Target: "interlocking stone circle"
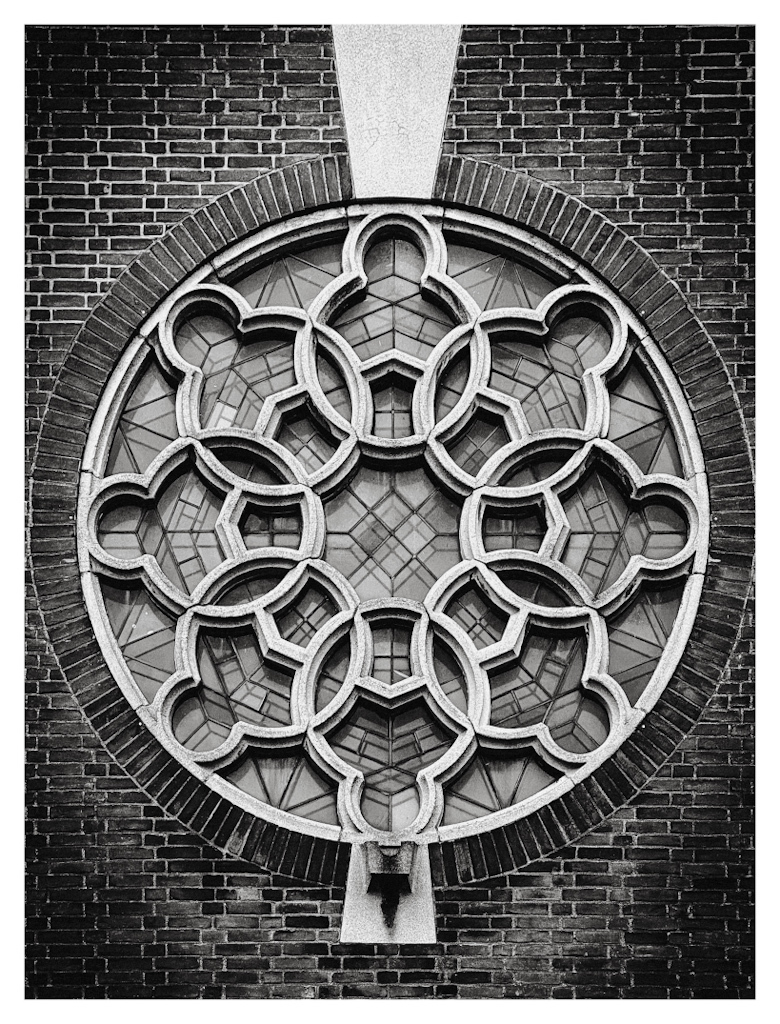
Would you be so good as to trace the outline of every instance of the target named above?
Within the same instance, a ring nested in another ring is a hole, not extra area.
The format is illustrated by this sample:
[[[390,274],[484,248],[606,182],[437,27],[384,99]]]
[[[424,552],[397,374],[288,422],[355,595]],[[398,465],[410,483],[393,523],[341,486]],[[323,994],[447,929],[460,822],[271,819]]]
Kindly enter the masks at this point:
[[[583,265],[517,229],[478,215],[421,204],[358,204],[346,211],[318,211],[242,242],[188,277],[151,316],[123,355],[95,416],[84,460],[78,524],[81,571],[88,608],[101,648],[125,696],[152,732],[192,773],[245,809],[299,831],[332,838],[456,838],[521,817],[565,792],[613,753],[654,704],[679,660],[695,616],[707,557],[708,505],[703,460],[689,411],[673,375],[638,318]]]

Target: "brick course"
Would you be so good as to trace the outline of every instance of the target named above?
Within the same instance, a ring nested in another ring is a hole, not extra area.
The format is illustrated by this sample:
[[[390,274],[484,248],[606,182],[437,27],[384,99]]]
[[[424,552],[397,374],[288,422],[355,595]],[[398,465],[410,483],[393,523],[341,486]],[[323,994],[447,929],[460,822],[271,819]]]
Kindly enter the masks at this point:
[[[434,854],[439,943],[429,948],[344,946],[337,942],[346,861],[344,850],[261,825],[207,791],[158,749],[111,683],[84,617],[72,553],[73,504],[81,449],[97,395],[129,331],[178,277],[229,241],[297,208],[350,195],[328,32],[320,29],[99,29],[30,29],[31,182],[49,182],[31,209],[29,445],[35,468],[32,544],[35,573],[29,603],[29,992],[39,997],[433,996],[438,997],[750,996],[751,989],[751,622],[742,611],[751,565],[751,468],[742,425],[753,383],[748,349],[734,362],[711,314],[691,300],[690,277],[663,259],[632,219],[602,204],[601,177],[560,179],[518,157],[489,151],[490,161],[461,160],[460,141],[446,139],[437,189],[445,201],[498,208],[584,256],[644,314],[689,391],[713,478],[713,565],[691,645],[652,719],[592,781],[515,828],[443,847]],[[540,45],[552,64],[568,44],[600,54],[614,44],[622,82],[604,82],[616,94],[642,78],[650,50],[687,53],[679,39],[697,39],[701,49],[742,68],[750,33],[743,29],[676,29],[652,38],[652,29],[489,29],[465,28],[451,104],[450,126],[476,142],[462,90],[490,88],[504,104],[520,71],[524,89],[552,89],[533,59]],[[283,124],[308,125],[327,112],[333,135],[327,155],[288,136],[260,142],[252,170],[166,144],[163,178],[149,178],[134,155],[152,144],[140,128],[170,129],[192,121],[202,139],[216,120],[226,132],[243,74],[254,131],[268,123],[262,103],[284,101]],[[108,155],[130,160],[130,183],[146,182],[132,201],[135,219],[118,220],[98,195],[94,206],[70,209],[73,168],[89,168],[84,121],[130,117],[133,130],[115,137]],[[746,325],[752,306],[741,279],[738,306],[731,275],[710,305]],[[676,191],[668,231],[691,268],[686,206]],[[176,176],[194,171],[193,158],[207,178],[181,180],[182,192],[166,192]],[[746,220],[726,219],[740,243],[752,241]],[[547,103],[546,139],[557,142],[560,124]],[[696,309],[719,350],[695,322],[674,283]],[[672,285],[628,236],[637,239],[667,271]],[[191,71],[201,77],[193,93],[176,82]],[[107,286],[138,253],[143,253],[107,296]],[[726,77],[728,96],[742,97],[739,79]],[[147,102],[157,122],[132,121]],[[610,92],[614,122],[620,128],[620,99]],[[668,193],[659,187],[629,211]],[[589,96],[570,85],[583,113]],[[62,75],[81,73],[82,92]],[[736,146],[751,152],[735,126]],[[697,151],[682,134],[681,152]],[[42,280],[73,283],[36,288]],[[87,231],[104,223],[118,232]]]

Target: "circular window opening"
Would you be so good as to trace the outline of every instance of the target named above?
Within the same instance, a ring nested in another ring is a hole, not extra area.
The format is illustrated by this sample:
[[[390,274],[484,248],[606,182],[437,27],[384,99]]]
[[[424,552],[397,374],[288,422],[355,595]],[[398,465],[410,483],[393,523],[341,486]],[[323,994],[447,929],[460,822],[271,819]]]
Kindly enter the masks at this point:
[[[613,753],[653,706],[680,658],[696,613],[707,549],[707,498],[701,453],[689,413],[673,375],[639,321],[586,267],[521,232],[485,218],[417,206],[372,206],[351,218],[349,230],[328,210],[292,222],[282,244],[260,233],[190,276],[145,323],[114,373],[95,417],[86,454],[79,514],[79,542],[87,604],[101,647],[125,696],[160,741],[194,774],[228,799],[262,817],[313,835],[356,840],[453,839],[524,816],[573,786]]]

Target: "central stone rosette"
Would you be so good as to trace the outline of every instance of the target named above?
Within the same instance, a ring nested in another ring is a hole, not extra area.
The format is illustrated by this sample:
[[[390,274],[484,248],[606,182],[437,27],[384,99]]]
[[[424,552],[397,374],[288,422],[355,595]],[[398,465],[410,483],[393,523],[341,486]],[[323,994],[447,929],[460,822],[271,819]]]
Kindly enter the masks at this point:
[[[698,521],[695,495],[652,389],[630,365],[636,345],[617,306],[587,284],[554,280],[519,262],[443,242],[441,233],[420,215],[398,213],[357,219],[343,246],[282,260],[228,283],[205,279],[167,306],[140,357],[103,454],[104,471],[85,504],[88,557],[101,573],[104,612],[154,725],[202,774],[282,813],[341,827],[343,836],[411,836],[514,807],[586,769],[594,751],[624,735],[638,693],[610,674],[608,624],[625,612],[643,580],[670,581],[691,563]],[[611,380],[620,382],[628,412],[617,413]],[[132,647],[140,635],[157,638],[151,652]],[[641,406],[655,416],[650,425],[630,415]]]

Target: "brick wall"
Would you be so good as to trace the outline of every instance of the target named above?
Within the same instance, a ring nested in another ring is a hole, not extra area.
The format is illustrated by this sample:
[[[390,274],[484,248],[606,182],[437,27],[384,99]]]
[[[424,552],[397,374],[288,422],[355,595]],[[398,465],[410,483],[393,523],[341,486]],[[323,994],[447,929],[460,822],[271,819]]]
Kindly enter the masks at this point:
[[[86,28],[29,28],[27,48],[28,187],[29,313],[31,375],[38,385],[28,399],[31,432],[69,343],[91,307],[135,256],[176,222],[223,193],[269,169],[315,156],[346,152],[330,29],[325,27],[240,28],[178,27],[168,28],[94,27]]]
[[[28,938],[28,991],[38,997],[314,996],[731,997],[752,995],[751,709],[752,619],[743,620],[741,639],[701,720],[636,797],[573,845],[520,871],[476,883],[437,886],[438,945],[430,947],[368,947],[337,944],[343,888],[296,881],[220,853],[147,796],[106,751],[69,690],[44,632],[31,588],[28,652]],[[35,452],[40,420],[63,358],[89,310],[124,266],[167,228],[217,195],[268,169],[313,156],[345,152],[329,32],[323,29],[89,29],[29,29],[30,246],[28,443]],[[530,172],[578,196],[635,236],[680,285],[720,348],[748,419],[753,386],[750,334],[750,29],[652,29],[626,28],[501,29],[464,29],[443,153],[478,157]],[[43,551],[63,511],[38,512],[36,543]],[[34,464],[57,476],[51,451]],[[713,687],[723,667],[712,662]]]
[[[529,172],[576,195],[634,236],[679,285],[718,346],[731,372],[749,423],[754,413],[753,233],[754,28],[729,26],[669,27],[584,26],[552,27],[463,26],[442,153],[483,159]]]

